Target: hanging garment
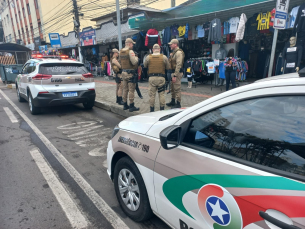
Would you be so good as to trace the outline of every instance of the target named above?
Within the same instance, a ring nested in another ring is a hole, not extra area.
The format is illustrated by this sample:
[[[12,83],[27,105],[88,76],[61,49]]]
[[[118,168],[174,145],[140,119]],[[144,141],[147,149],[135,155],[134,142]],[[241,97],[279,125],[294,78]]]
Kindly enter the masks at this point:
[[[243,13],[242,13],[240,18],[239,23],[236,34],[236,39],[235,37],[236,42],[237,42],[241,41],[244,37],[245,28],[247,20],[247,18],[245,14]]]
[[[230,25],[229,33],[236,33],[237,31],[238,26],[239,22],[239,18],[237,17],[233,17],[228,21]]]
[[[208,69],[208,73],[212,74],[215,73],[215,67],[214,62],[208,62],[206,65]]]
[[[224,79],[225,79],[225,67],[223,62],[220,62],[218,69],[219,69],[219,78]]]
[[[283,57],[282,59],[282,54],[281,52],[277,59],[276,65],[275,76],[278,75],[284,74],[281,72]]]
[[[179,26],[178,29],[179,33],[179,37],[181,37],[185,35],[185,27],[187,26]]]
[[[222,60],[220,59],[225,59],[227,55],[227,52],[224,48],[220,47],[215,53],[215,59]]]
[[[159,34],[157,30],[155,29],[149,29],[147,32],[145,42],[145,46],[149,46],[147,47],[152,48],[154,44],[159,44],[159,46],[161,46],[161,42]]]
[[[223,35],[226,35],[230,33],[230,23],[227,21],[224,22],[223,31]]]
[[[258,54],[257,62],[256,73],[256,77],[260,79],[264,78],[264,72],[265,68],[266,60],[268,56],[268,55],[267,51],[263,50],[265,51],[260,51]]]
[[[264,30],[269,29],[269,24],[271,16],[271,13],[269,12],[265,12],[267,13],[259,13],[256,20],[258,21],[258,25],[257,30]]]
[[[288,46],[290,47],[285,47],[283,52],[282,55],[284,62],[283,60],[283,65],[282,67],[286,68],[284,69],[291,68],[295,69],[296,67],[300,67],[300,64],[302,56],[302,51],[303,51],[301,46],[296,46],[292,47]]]
[[[164,30],[163,41],[162,39],[163,45],[166,45],[170,42],[171,38],[171,31],[170,27],[166,27]]]
[[[198,38],[201,38],[205,36],[205,31],[203,27],[203,25],[199,25],[196,27],[197,33]]]
[[[240,43],[239,41],[239,50],[238,48],[239,53],[239,57],[243,60],[249,61],[249,55],[250,45],[249,43],[245,44],[242,40]]]
[[[178,28],[180,26],[176,25],[172,25],[174,26],[171,26],[171,36],[174,37],[179,35]]]
[[[290,13],[289,16],[289,24],[288,28],[294,28],[294,25],[297,17],[298,11],[300,6],[296,6],[298,7],[294,7]]]
[[[295,31],[299,33],[305,31],[305,3],[301,4],[298,10],[297,16],[295,21],[294,26],[293,32],[295,33]]]
[[[144,31],[140,31],[137,36],[135,47],[135,49],[138,53],[139,52],[145,49],[145,39],[146,33]]]
[[[271,16],[269,24],[270,27],[273,28],[275,17],[276,9],[274,8],[271,12]]]
[[[221,23],[220,19],[216,18],[211,21],[210,26],[208,38],[208,43],[210,43],[212,41],[221,41]]]
[[[187,38],[188,38],[189,26],[189,25],[187,22],[185,28],[185,33],[184,37]]]

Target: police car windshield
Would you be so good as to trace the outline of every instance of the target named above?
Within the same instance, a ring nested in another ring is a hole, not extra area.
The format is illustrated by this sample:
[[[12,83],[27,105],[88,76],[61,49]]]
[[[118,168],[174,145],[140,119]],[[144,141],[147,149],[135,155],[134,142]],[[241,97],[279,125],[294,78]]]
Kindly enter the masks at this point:
[[[74,75],[81,75],[87,73],[88,71],[83,64],[71,63],[52,63],[48,64],[42,64],[39,69],[39,73],[43,74],[52,75],[67,75],[65,74]]]

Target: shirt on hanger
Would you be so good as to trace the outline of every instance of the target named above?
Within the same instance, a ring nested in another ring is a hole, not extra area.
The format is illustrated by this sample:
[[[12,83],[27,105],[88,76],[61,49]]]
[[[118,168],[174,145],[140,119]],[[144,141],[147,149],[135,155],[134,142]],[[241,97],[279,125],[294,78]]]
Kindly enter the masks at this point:
[[[223,35],[226,35],[230,33],[230,23],[227,21],[225,21],[224,24],[224,30]]]
[[[185,33],[184,37],[187,38],[188,38],[189,26],[189,25],[187,22],[185,28]]]
[[[270,21],[269,26],[273,27],[275,18],[276,9],[274,8],[271,12],[271,17]]]
[[[271,16],[271,13],[269,11],[266,13],[259,13],[256,20],[258,21],[258,25],[257,30],[264,30],[269,29],[269,24]]]
[[[181,37],[185,35],[185,30],[186,26],[180,26],[179,28],[178,26],[179,36],[180,37]]]
[[[290,16],[289,21],[289,28],[293,28],[294,26],[298,11],[300,6],[296,6],[298,7],[294,7],[290,13],[289,18]]]
[[[205,28],[204,30],[203,25],[198,25],[196,28],[198,34],[198,38],[201,38],[205,36]]]
[[[214,62],[208,62],[206,65],[208,69],[208,73],[213,74],[211,73],[215,73],[215,67]]]
[[[234,17],[232,18],[228,21],[230,25],[229,33],[236,33],[238,27],[239,19],[238,17]]]
[[[178,29],[178,25],[175,25],[171,26],[171,32],[172,36],[178,36],[179,34]]]

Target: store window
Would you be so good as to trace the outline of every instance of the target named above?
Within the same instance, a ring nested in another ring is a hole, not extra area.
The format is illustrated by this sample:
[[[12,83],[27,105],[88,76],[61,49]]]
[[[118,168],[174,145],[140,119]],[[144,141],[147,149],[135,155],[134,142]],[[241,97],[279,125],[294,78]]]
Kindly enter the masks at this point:
[[[30,9],[29,3],[28,5],[27,3],[27,7],[28,15],[30,15],[31,14]]]
[[[214,110],[195,119],[192,123],[184,140],[185,143],[189,143],[190,147],[194,146],[205,153],[205,149],[239,158],[251,162],[292,173],[305,176],[305,122],[304,118],[305,106],[305,96],[280,96],[255,99],[236,103]]]

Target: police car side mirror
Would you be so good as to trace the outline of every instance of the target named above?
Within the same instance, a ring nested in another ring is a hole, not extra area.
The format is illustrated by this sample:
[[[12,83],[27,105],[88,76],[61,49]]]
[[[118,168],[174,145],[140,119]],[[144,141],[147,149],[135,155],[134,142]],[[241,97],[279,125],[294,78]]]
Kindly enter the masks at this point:
[[[179,126],[174,125],[166,128],[160,133],[160,138],[161,146],[166,150],[174,149],[174,148],[178,147],[181,143],[181,127]]]

